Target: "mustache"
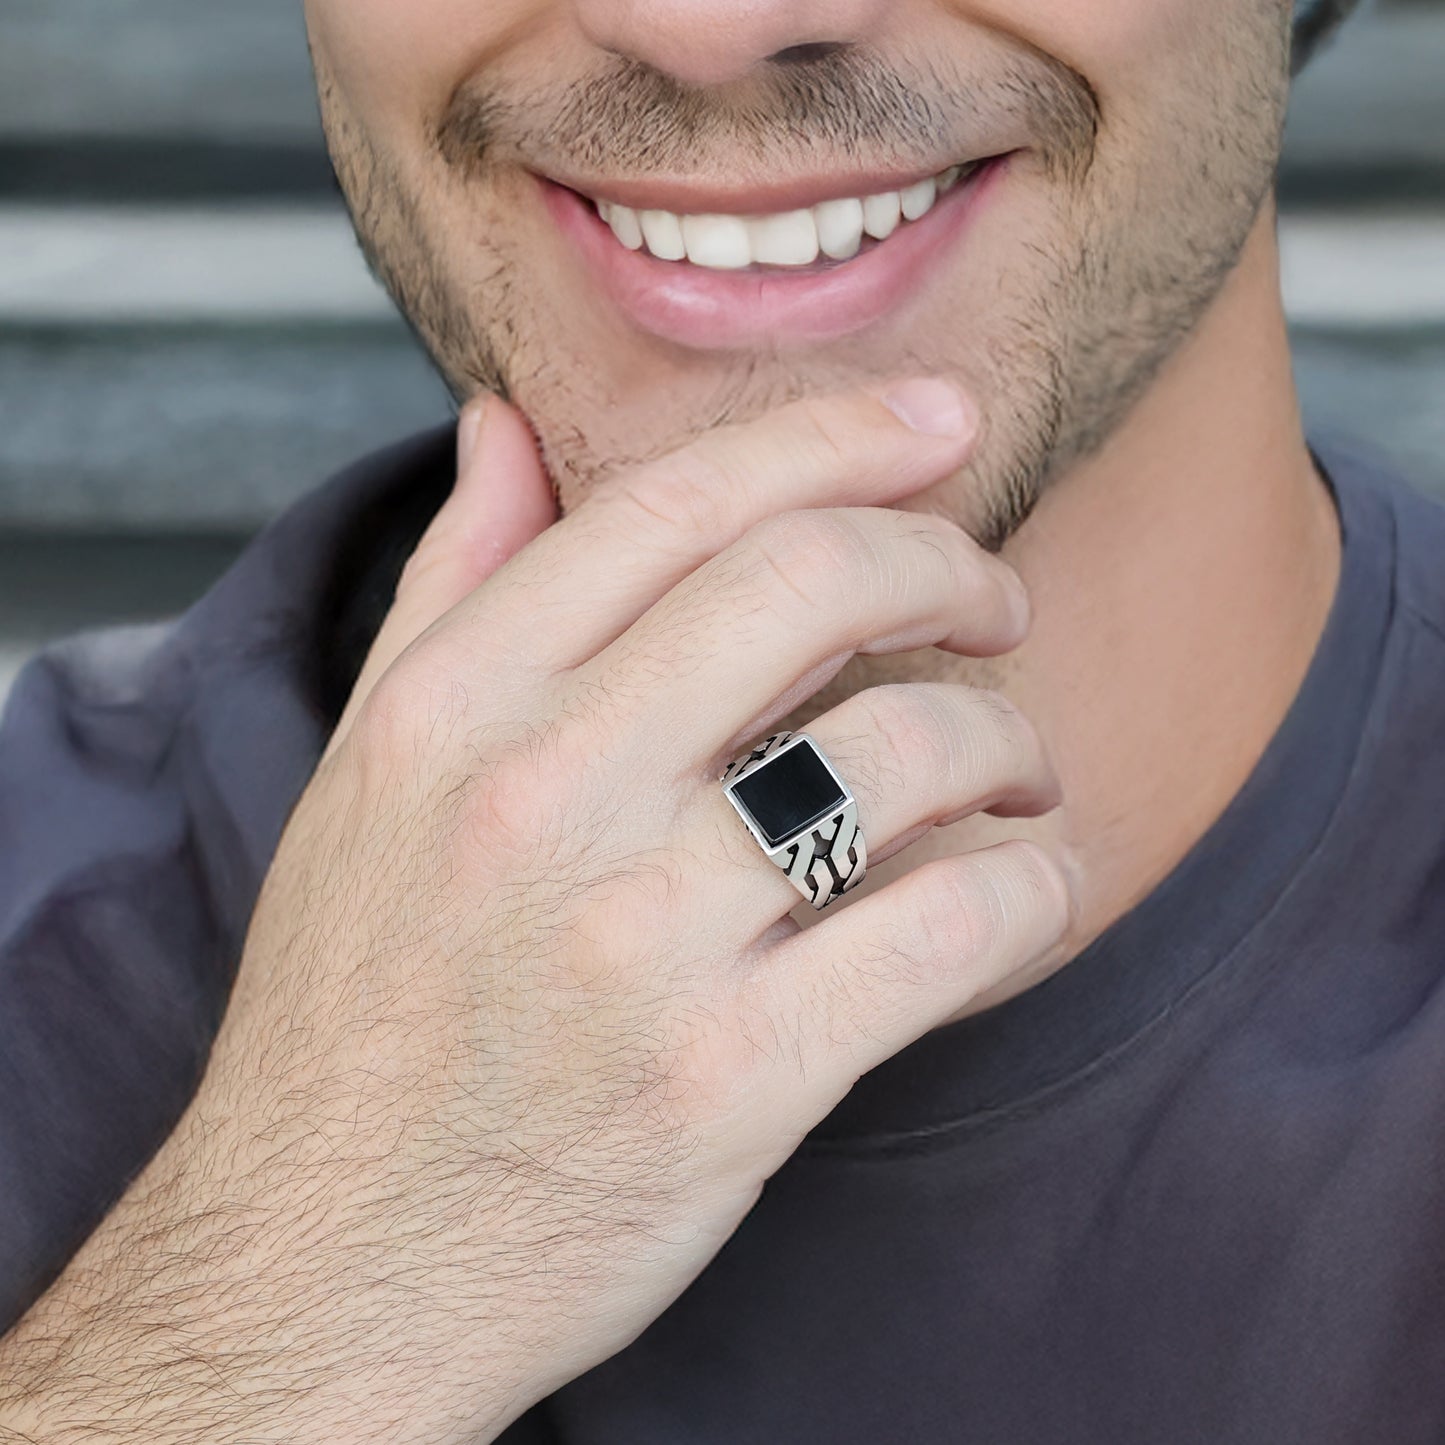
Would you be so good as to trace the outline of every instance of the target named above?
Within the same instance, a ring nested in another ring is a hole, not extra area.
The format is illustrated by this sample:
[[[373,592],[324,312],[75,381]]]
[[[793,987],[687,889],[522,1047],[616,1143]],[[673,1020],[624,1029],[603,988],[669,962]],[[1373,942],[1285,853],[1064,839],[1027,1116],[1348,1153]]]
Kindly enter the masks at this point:
[[[597,73],[565,84],[514,94],[472,76],[455,90],[434,129],[433,144],[448,165],[468,176],[484,170],[509,153],[543,171],[551,164],[582,174],[685,174],[736,169],[740,154],[750,166],[796,168],[817,156],[879,166],[915,164],[920,158],[984,155],[966,146],[986,146],[1000,135],[1024,135],[1051,174],[1081,176],[1091,164],[1101,115],[1097,96],[1082,74],[1039,51],[1010,60],[987,76],[946,75],[931,63],[907,72],[861,51],[846,51],[759,77],[745,89],[688,86],[644,61],[619,56]]]

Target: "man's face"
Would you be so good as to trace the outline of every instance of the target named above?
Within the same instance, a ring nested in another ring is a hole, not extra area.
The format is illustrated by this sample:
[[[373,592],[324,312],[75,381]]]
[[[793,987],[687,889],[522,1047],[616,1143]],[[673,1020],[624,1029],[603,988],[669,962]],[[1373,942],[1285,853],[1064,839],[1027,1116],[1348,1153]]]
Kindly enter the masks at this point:
[[[1288,0],[564,0],[306,0],[328,140],[363,247],[459,399],[485,386],[511,397],[536,428],[564,510],[622,465],[662,454],[721,421],[746,419],[789,398],[875,378],[929,371],[957,377],[981,403],[985,431],[970,465],[933,495],[990,547],[1003,542],[1051,478],[1103,440],[1211,300],[1238,255],[1271,185],[1288,87]],[[926,213],[889,224],[900,192],[912,212],[928,202],[927,178],[967,167]],[[635,249],[632,214],[644,211],[657,250]],[[886,238],[855,236],[858,199],[866,221]],[[679,236],[698,261],[668,257]]]

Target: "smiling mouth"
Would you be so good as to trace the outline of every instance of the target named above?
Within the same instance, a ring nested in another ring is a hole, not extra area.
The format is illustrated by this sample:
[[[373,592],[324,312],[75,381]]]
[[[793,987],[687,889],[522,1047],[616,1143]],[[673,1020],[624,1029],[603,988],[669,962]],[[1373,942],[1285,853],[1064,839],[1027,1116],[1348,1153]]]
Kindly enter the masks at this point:
[[[915,300],[959,254],[975,222],[998,195],[1018,150],[1005,150],[922,177],[881,173],[754,185],[749,189],[667,181],[591,183],[577,176],[565,181],[534,173],[544,208],[581,263],[589,292],[628,327],[697,352],[821,345],[881,322]]]
[[[681,213],[660,209],[639,209],[582,192],[576,192],[594,210],[622,247],[661,260],[710,271],[751,272],[815,272],[840,266],[922,220],[948,192],[965,187],[998,156],[990,156],[955,165],[903,187],[862,196],[829,199],[807,207],[767,214]]]

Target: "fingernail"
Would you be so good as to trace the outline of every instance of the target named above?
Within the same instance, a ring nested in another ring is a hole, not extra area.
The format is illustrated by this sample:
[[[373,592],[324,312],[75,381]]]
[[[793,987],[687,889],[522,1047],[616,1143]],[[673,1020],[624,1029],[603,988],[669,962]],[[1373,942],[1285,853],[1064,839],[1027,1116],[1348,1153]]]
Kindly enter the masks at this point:
[[[460,414],[457,432],[457,462],[458,476],[466,472],[475,453],[486,406],[486,397],[482,396],[470,400]]]
[[[924,434],[943,437],[963,435],[971,429],[974,419],[974,409],[966,397],[952,384],[937,378],[918,378],[895,384],[882,395],[883,403],[912,429]]]

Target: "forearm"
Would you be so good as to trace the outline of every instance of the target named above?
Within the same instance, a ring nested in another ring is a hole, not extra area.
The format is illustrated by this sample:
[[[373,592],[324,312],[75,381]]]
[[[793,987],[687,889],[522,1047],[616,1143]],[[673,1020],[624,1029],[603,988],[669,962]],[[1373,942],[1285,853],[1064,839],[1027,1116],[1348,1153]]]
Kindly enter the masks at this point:
[[[420,1278],[402,1241],[387,1237],[381,1178],[352,1194],[340,1190],[332,1148],[303,1132],[245,1141],[213,1120],[199,1096],[167,1143],[50,1289],[0,1343],[0,1440],[66,1445],[73,1441],[219,1442],[476,1442],[494,1438],[520,1410],[496,1357],[458,1343],[484,1336],[477,1319],[486,1291],[450,1294],[459,1282]]]

